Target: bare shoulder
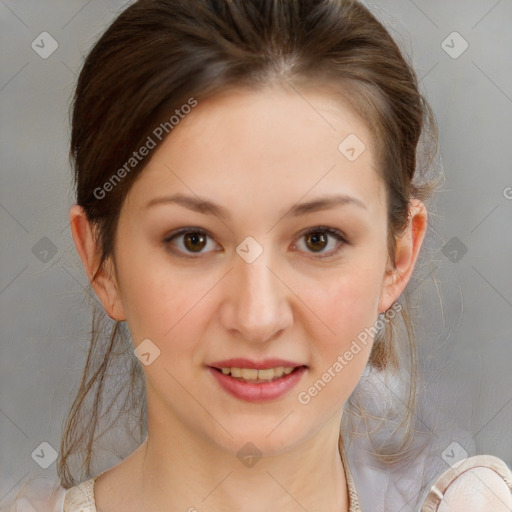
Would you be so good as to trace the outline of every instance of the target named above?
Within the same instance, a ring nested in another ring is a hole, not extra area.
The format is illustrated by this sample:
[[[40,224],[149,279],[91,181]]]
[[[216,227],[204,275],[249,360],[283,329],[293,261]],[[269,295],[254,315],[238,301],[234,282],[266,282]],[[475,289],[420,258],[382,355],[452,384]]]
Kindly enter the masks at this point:
[[[476,467],[466,471],[457,477],[450,485],[444,494],[444,498],[439,505],[438,512],[487,512],[491,510],[494,512],[512,512],[512,494],[509,487],[503,478],[492,469],[485,467]]]

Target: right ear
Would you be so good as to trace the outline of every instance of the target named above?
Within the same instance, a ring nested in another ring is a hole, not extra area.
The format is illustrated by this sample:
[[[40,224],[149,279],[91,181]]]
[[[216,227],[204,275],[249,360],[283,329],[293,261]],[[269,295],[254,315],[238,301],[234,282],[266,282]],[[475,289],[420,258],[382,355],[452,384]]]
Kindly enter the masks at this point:
[[[111,259],[100,267],[101,253],[101,249],[93,231],[92,226],[88,219],[84,210],[81,206],[75,204],[70,208],[69,218],[71,231],[74,243],[89,280],[95,292],[102,304],[108,316],[115,320],[121,321],[125,320],[125,315],[120,296],[119,289]]]

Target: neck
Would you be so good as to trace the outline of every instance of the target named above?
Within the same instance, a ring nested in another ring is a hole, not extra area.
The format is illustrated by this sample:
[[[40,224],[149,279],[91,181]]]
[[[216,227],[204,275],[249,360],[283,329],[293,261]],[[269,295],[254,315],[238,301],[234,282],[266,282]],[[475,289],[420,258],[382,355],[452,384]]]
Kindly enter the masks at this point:
[[[192,438],[188,430],[170,435],[164,429],[152,428],[148,421],[148,439],[139,447],[138,468],[134,472],[134,487],[139,489],[132,494],[140,499],[140,510],[154,511],[159,510],[180,510],[194,512],[205,509],[212,511],[239,510],[245,512],[253,512],[276,509],[294,511],[306,510],[310,512],[348,512],[348,497],[345,471],[338,451],[339,418],[335,418],[331,425],[338,428],[323,429],[306,442],[285,453],[243,463],[240,458],[202,440]]]

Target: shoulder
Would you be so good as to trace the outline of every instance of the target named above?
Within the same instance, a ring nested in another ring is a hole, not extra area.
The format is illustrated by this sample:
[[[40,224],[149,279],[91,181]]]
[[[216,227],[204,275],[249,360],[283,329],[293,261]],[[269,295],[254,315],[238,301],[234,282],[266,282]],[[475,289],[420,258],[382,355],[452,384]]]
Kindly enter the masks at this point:
[[[439,512],[484,512],[492,510],[494,512],[509,512],[512,508],[512,495],[510,490],[504,480],[490,468],[478,467],[467,471],[456,479],[450,486],[444,495],[444,499],[439,508]]]
[[[421,512],[486,512],[490,510],[494,512],[510,512],[512,508],[512,473],[504,461],[496,457],[488,455],[480,455],[466,459],[443,473],[431,488]]]

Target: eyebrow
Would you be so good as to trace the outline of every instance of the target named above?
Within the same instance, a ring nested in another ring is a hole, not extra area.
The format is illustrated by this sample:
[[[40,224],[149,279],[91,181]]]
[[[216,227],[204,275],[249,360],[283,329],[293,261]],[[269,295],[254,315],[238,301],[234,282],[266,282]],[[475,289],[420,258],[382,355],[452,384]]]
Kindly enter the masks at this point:
[[[164,204],[176,204],[196,212],[207,215],[214,215],[222,219],[231,220],[232,216],[228,209],[207,199],[185,195],[185,194],[178,193],[170,196],[157,197],[153,199],[146,204],[145,209]],[[348,195],[327,195],[311,201],[297,204],[288,209],[281,211],[279,218],[290,215],[295,217],[333,208],[337,206],[353,205],[367,210],[366,204],[358,198]]]

